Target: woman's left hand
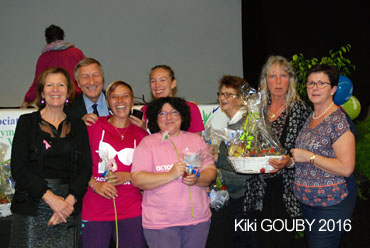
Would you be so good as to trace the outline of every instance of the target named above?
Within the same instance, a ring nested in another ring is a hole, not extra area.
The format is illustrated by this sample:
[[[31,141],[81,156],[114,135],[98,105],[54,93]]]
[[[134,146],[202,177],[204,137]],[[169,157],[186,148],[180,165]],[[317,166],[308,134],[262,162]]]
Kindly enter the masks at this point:
[[[62,223],[63,221],[64,223],[63,219],[60,218],[57,213],[54,212],[54,213],[51,218],[50,218],[48,222],[48,226],[54,226]],[[77,202],[74,196],[70,194],[65,198],[65,202],[73,208],[75,203]]]
[[[55,194],[50,190],[48,188],[42,197],[42,201],[43,199],[47,205],[48,204],[50,207],[58,216],[63,222],[67,222],[66,219],[70,216],[74,209],[73,205],[72,207],[68,202],[66,202],[64,198],[60,196]]]
[[[143,116],[142,119],[140,119],[137,117],[133,115],[129,115],[129,119],[131,123],[145,130],[146,130],[146,123]]]
[[[58,216],[58,213],[57,215],[54,211],[54,213],[51,218],[50,218],[48,222],[48,226],[53,226],[63,223],[61,222],[65,222]]]
[[[131,180],[131,173],[129,172],[114,172],[108,177],[106,178],[108,179],[107,181],[112,184],[115,185],[120,185],[125,183]]]
[[[282,155],[282,158],[280,159],[270,159],[269,162],[270,165],[275,168],[275,170],[270,171],[270,173],[275,173],[280,170],[291,165],[292,161],[291,157],[288,155]]]
[[[199,177],[196,176],[196,174],[193,174],[189,175],[183,176],[183,180],[182,180],[184,184],[191,186],[195,185],[196,184]]]

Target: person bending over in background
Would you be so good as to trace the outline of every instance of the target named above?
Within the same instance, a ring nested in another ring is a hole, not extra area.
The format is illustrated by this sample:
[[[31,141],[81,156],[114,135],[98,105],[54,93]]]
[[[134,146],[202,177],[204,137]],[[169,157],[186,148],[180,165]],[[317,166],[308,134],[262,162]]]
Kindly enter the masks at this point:
[[[36,97],[37,93],[36,86],[39,76],[47,69],[51,67],[60,67],[65,69],[69,74],[73,81],[76,94],[77,95],[81,93],[81,90],[78,86],[74,76],[74,67],[79,61],[85,57],[82,51],[74,46],[74,44],[64,41],[64,37],[65,35],[63,29],[60,27],[55,25],[51,25],[45,29],[45,38],[47,45],[43,48],[42,53],[39,57],[36,65],[36,69],[34,78],[33,82],[25,95],[23,103],[21,104],[21,108],[26,108],[33,103]]]

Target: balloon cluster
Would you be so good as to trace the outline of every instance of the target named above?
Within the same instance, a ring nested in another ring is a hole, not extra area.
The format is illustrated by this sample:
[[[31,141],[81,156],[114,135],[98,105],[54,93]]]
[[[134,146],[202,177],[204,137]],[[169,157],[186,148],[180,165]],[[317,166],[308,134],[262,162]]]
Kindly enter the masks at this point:
[[[356,118],[357,118],[360,113],[361,109],[361,107],[360,103],[356,97],[352,95],[353,89],[353,85],[350,79],[344,75],[340,75],[339,78],[336,92],[334,96],[334,103],[337,105],[342,107],[350,117],[352,120]]]

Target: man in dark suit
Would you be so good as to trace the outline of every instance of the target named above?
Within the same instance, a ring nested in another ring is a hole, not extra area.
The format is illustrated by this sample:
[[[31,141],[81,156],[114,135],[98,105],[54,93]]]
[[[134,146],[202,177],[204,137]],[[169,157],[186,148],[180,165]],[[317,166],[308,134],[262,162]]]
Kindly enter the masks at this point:
[[[89,126],[96,122],[99,116],[107,116],[109,113],[108,108],[106,102],[105,95],[103,91],[104,83],[104,76],[102,67],[100,63],[96,59],[92,58],[84,58],[76,65],[75,70],[75,75],[77,82],[83,93],[77,96],[72,104],[72,106],[69,110],[70,114],[78,118],[82,118],[86,125]]]

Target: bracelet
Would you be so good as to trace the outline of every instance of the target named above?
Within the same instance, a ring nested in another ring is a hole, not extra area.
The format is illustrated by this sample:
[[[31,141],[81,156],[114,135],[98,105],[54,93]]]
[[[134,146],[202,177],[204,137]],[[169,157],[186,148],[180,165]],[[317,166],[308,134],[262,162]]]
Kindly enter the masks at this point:
[[[91,189],[92,187],[93,192],[95,192],[95,187],[97,183],[101,183],[100,182],[96,180],[92,186]]]
[[[292,158],[291,157],[292,162],[291,165],[290,165],[286,168],[290,169],[294,167],[295,163],[294,159]]]
[[[314,161],[316,156],[315,156],[314,152],[313,154],[310,158],[310,164],[313,165],[314,165]]]

